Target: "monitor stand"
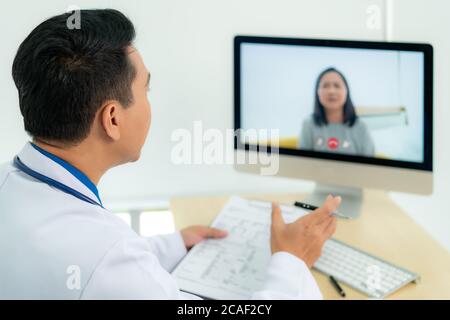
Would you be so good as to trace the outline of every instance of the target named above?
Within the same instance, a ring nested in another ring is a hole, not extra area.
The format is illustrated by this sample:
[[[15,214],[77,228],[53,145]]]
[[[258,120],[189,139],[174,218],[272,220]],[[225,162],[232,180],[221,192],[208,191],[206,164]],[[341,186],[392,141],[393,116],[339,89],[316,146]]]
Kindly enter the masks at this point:
[[[361,188],[357,188],[334,186],[317,184],[314,190],[306,200],[307,203],[317,206],[321,206],[329,194],[342,197],[342,201],[338,211],[341,215],[344,215],[352,219],[358,218],[360,214],[363,198],[363,191]]]

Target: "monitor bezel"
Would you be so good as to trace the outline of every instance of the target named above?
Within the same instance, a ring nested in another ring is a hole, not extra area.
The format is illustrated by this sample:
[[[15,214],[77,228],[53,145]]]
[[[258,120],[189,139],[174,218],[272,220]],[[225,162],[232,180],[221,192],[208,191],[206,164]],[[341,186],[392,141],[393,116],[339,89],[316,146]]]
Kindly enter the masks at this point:
[[[424,152],[423,162],[417,162],[350,155],[304,150],[285,148],[276,148],[280,155],[285,155],[341,161],[344,162],[353,162],[365,164],[391,167],[412,169],[433,172],[433,48],[430,44],[420,43],[387,42],[319,39],[254,36],[238,35],[234,37],[234,127],[236,134],[234,141],[234,150],[253,150],[261,146],[242,142],[239,135],[241,125],[241,44],[245,43],[290,45],[301,46],[317,46],[322,47],[345,48],[385,50],[422,52],[424,56],[424,90],[423,94],[424,112],[423,126]],[[270,152],[270,148],[264,148],[262,152]]]

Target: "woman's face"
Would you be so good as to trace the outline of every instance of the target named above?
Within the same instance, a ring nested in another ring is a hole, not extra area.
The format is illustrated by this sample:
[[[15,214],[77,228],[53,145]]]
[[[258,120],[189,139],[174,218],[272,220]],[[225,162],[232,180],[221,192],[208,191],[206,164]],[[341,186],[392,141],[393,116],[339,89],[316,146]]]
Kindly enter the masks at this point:
[[[347,89],[345,84],[341,76],[337,72],[331,71],[323,75],[319,83],[318,94],[319,100],[325,109],[325,111],[330,111],[343,110],[344,105],[346,101],[347,93]]]

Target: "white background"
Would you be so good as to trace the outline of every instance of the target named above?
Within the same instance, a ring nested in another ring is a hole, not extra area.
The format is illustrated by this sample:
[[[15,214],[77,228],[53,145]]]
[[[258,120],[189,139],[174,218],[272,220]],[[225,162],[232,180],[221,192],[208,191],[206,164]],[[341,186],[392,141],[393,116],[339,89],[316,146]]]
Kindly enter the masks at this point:
[[[19,112],[16,90],[10,75],[13,58],[19,44],[32,29],[45,18],[65,11],[68,6],[74,4],[83,8],[94,7],[113,7],[126,13],[136,25],[138,35],[137,44],[152,74],[152,91],[150,98],[153,105],[153,121],[151,130],[140,161],[111,170],[103,179],[99,187],[107,204],[109,199],[160,198],[172,195],[274,192],[302,192],[312,189],[312,182],[244,175],[235,172],[231,166],[175,166],[170,162],[171,134],[177,128],[191,128],[194,120],[203,120],[205,128],[232,128],[233,89],[232,68],[232,39],[235,34],[366,40],[383,40],[385,29],[369,29],[366,24],[368,6],[375,4],[384,9],[385,2],[380,0],[193,0],[63,1],[59,0],[35,1],[16,0],[4,2],[0,23],[1,46],[0,55],[1,124],[0,129],[0,162],[9,161],[27,140]],[[450,4],[447,0],[394,0],[392,15],[392,40],[431,43],[435,50],[435,193],[431,196],[396,194],[391,195],[413,218],[450,249],[450,214],[447,204],[447,191],[450,179],[450,127],[446,124],[450,116],[450,64],[450,40],[448,36]]]

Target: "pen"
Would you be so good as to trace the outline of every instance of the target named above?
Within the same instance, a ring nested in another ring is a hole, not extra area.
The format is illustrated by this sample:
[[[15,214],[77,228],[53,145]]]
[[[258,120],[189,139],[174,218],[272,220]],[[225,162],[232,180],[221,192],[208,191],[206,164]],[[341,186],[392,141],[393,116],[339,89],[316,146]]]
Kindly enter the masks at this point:
[[[318,209],[318,207],[313,205],[297,201],[294,204],[294,206],[309,210],[314,210]],[[341,214],[337,211],[333,212],[330,214],[339,218],[345,219],[349,219],[350,218],[346,216],[342,214]]]
[[[346,296],[346,295],[343,289],[342,288],[333,276],[329,276],[329,278],[332,284],[335,288],[339,294],[340,296],[345,298]]]

